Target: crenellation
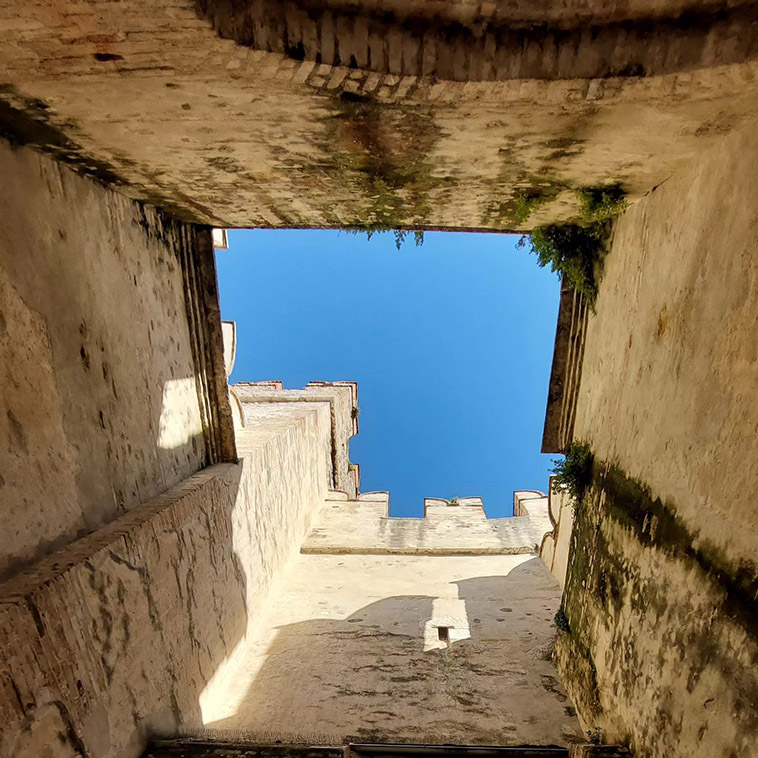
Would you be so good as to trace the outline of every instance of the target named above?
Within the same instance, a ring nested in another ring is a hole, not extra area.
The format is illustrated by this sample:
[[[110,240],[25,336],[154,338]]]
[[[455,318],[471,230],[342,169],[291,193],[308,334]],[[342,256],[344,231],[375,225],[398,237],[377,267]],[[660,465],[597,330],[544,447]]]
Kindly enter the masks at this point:
[[[231,387],[241,404],[243,421],[246,427],[252,418],[261,414],[261,407],[268,405],[277,406],[277,410],[268,412],[286,414],[285,406],[289,403],[327,403],[332,421],[332,456],[330,466],[330,474],[333,489],[341,490],[355,497],[360,483],[360,470],[350,461],[349,440],[359,432],[358,417],[358,391],[356,383],[347,381],[331,382],[311,382],[302,389],[285,389],[281,381],[264,381],[260,382],[240,382]]]
[[[301,549],[302,553],[433,555],[503,555],[537,553],[545,534],[553,528],[547,515],[537,515],[487,519],[481,498],[465,498],[455,501],[428,498],[424,501],[425,515],[421,518],[389,516],[389,493],[371,493],[370,497],[359,496],[357,500],[341,497],[328,500],[315,522]]]

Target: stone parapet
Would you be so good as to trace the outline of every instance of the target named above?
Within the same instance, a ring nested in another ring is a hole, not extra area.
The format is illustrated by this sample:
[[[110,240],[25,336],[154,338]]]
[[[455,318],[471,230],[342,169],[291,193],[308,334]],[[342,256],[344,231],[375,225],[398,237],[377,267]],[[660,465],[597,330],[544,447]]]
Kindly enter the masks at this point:
[[[233,390],[243,409],[243,420],[246,425],[252,421],[261,410],[255,406],[263,404],[314,403],[328,403],[330,408],[332,445],[330,477],[332,489],[342,491],[353,497],[357,496],[359,481],[359,471],[350,461],[349,440],[359,432],[358,415],[358,388],[356,382],[311,382],[301,389],[285,389],[281,381],[264,381],[262,382],[243,382],[233,385]]]
[[[303,545],[301,553],[435,555],[462,555],[519,554],[536,552],[551,524],[548,516],[528,516],[487,519],[480,498],[462,498],[456,502],[430,498],[425,499],[425,518],[397,518],[389,516],[389,493],[365,493],[354,499],[348,499],[341,492],[330,496]]]
[[[199,727],[225,691],[225,674],[266,606],[272,586],[304,538],[313,513],[321,507],[329,483],[326,475],[330,453],[330,415],[324,403],[301,403],[285,417],[273,415],[236,434],[241,462],[211,466],[164,493],[26,569],[0,587],[0,752],[1,758],[46,755],[62,758],[84,755],[96,758],[133,758],[142,752],[149,734],[173,734]]]

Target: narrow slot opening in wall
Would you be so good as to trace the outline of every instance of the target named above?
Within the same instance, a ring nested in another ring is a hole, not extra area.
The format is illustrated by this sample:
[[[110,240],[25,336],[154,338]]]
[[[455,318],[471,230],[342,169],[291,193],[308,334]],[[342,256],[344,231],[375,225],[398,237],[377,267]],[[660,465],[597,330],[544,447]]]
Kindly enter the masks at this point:
[[[438,639],[446,645],[449,645],[450,638],[449,635],[449,627],[442,626],[437,628],[438,634]]]

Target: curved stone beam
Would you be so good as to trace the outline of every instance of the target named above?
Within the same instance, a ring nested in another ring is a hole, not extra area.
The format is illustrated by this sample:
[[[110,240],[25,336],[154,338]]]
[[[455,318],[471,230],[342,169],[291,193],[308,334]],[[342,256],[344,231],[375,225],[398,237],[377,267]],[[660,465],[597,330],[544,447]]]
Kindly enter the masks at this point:
[[[669,15],[650,7],[645,15],[626,17],[602,12],[591,14],[587,3],[580,3],[580,12],[566,18],[519,8],[524,13],[503,18],[494,2],[489,16],[462,13],[457,3],[412,2],[410,13],[385,2],[341,3],[312,0],[301,2],[270,0],[196,0],[200,13],[210,19],[220,36],[256,50],[277,53],[296,60],[401,76],[432,77],[448,81],[499,81],[515,79],[541,80],[657,76],[743,62],[758,58],[758,7],[754,4],[696,3],[686,7],[678,3],[669,4]]]

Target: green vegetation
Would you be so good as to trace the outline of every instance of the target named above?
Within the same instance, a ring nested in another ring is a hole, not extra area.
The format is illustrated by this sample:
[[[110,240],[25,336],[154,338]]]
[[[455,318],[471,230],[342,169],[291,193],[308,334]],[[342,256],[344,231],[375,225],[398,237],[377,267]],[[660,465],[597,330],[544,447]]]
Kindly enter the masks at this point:
[[[594,456],[588,443],[574,440],[569,446],[563,460],[555,459],[552,471],[555,477],[554,484],[554,489],[561,489],[567,491],[576,506],[580,502],[591,481]]]
[[[607,229],[604,224],[594,224],[588,227],[576,225],[550,225],[538,227],[529,235],[522,236],[518,243],[518,248],[529,244],[531,252],[537,255],[539,266],[544,267],[550,265],[552,271],[560,273],[567,284],[585,296],[590,304],[594,303],[597,295],[596,267],[600,265],[607,238]]]
[[[525,223],[534,211],[540,206],[553,199],[557,195],[557,191],[550,192],[541,188],[529,190],[520,190],[516,195],[512,203],[511,216],[514,222],[521,224]]]
[[[454,497],[450,499],[449,502],[452,505],[456,505],[459,503],[459,499],[458,497]]]
[[[348,462],[348,471],[352,471],[356,469],[356,463],[355,465],[352,461]]]
[[[590,305],[595,304],[598,288],[598,277],[610,230],[609,221],[626,208],[625,192],[619,183],[602,187],[589,187],[576,191],[581,203],[581,219],[579,223],[560,225],[548,225],[535,228],[530,235],[524,235],[518,243],[519,248],[529,244],[530,251],[537,255],[539,265],[543,267],[550,265],[552,271],[559,273],[568,285],[583,295]],[[519,195],[515,202],[514,218],[520,222],[526,220],[540,200],[529,195]]]
[[[369,239],[375,234],[391,232],[398,250],[410,236],[417,246],[423,244],[423,231],[406,231],[409,226],[421,225],[431,212],[430,192],[446,182],[432,172],[433,165],[429,157],[441,133],[431,108],[406,109],[381,103],[370,96],[343,92],[331,101],[333,111],[325,119],[324,160],[308,167],[309,176],[322,187],[325,175],[336,193],[348,192],[355,206],[349,219],[338,219],[329,207],[322,208],[325,218],[353,233],[365,233]]]
[[[580,199],[582,211],[581,216],[586,225],[606,221],[624,211],[627,205],[625,197],[626,193],[619,183],[602,187],[589,187],[581,189],[577,193]]]
[[[360,414],[360,408],[357,406],[353,406],[351,412],[351,418],[353,419],[357,419]]]
[[[559,630],[564,632],[569,633],[570,631],[569,623],[566,614],[561,606],[556,613],[554,617],[554,621],[555,625]]]
[[[365,226],[348,228],[344,230],[351,234],[358,234],[365,233],[369,241],[373,235],[387,232],[391,232],[394,236],[396,248],[400,250],[407,237],[412,234],[417,247],[423,245],[424,239],[424,232],[419,230],[413,231],[400,230],[377,224],[366,224]]]

